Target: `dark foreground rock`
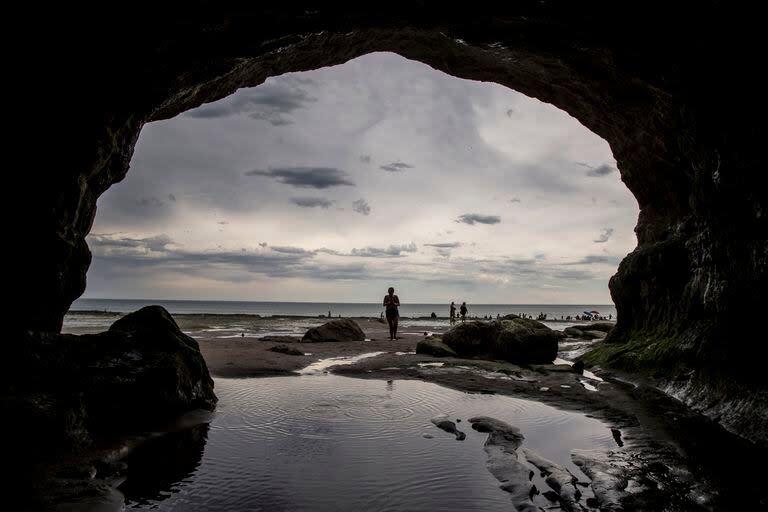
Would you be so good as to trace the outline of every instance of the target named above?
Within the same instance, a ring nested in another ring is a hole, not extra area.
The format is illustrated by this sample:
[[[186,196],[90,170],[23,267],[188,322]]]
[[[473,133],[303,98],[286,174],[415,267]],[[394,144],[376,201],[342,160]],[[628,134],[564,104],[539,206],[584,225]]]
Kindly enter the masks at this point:
[[[320,326],[309,329],[301,339],[302,342],[322,342],[345,341],[365,341],[365,335],[363,331],[355,321],[350,319],[341,319],[328,322]]]
[[[149,306],[121,318],[113,324],[107,332],[82,336],[27,332],[23,339],[9,344],[8,363],[0,376],[0,395],[4,417],[14,417],[15,422],[6,422],[3,428],[25,451],[25,457],[32,458],[48,456],[53,452],[89,445],[98,433],[150,428],[191,409],[214,409],[217,399],[213,391],[213,383],[196,341],[182,332],[168,312],[160,306]]]
[[[532,363],[536,364],[551,363],[557,355],[558,340],[564,336],[561,332],[550,329],[543,324],[534,320],[519,318],[489,322],[474,321],[457,325],[443,335],[442,342],[463,357],[477,357],[503,360],[524,364]]]
[[[418,342],[416,348],[416,354],[423,354],[438,357],[455,357],[457,356],[456,352],[439,339],[435,338],[428,338]]]

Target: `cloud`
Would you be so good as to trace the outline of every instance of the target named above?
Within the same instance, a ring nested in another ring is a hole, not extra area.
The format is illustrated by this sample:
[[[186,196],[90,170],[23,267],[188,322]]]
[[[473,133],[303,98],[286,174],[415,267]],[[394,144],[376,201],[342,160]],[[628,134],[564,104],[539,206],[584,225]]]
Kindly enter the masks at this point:
[[[167,195],[168,200],[170,200],[172,202],[176,202],[176,198],[174,194],[173,195],[172,193]]]
[[[265,242],[262,242],[258,244],[260,247],[264,248],[268,246],[269,245]]]
[[[359,160],[363,163],[369,164],[371,161],[371,156],[369,155],[360,155]]]
[[[230,223],[227,221],[217,221],[217,224],[222,225],[227,225]]]
[[[322,167],[280,167],[267,170],[262,170],[256,169],[243,173],[247,176],[264,176],[275,179],[279,182],[299,188],[309,188],[324,189],[336,186],[355,186],[354,182],[350,181],[346,172],[336,168]]]
[[[507,117],[512,118],[515,111],[514,110],[514,109],[509,108],[511,109],[507,109],[506,112]]]
[[[378,258],[385,257],[397,257],[402,256],[402,253],[413,253],[417,252],[417,246],[412,241],[410,244],[396,245],[391,245],[386,248],[367,247],[359,249],[353,248],[350,254],[351,256],[374,257]]]
[[[380,169],[390,172],[401,172],[406,169],[413,168],[413,166],[409,164],[402,162],[392,162],[392,163],[385,165],[380,166]]]
[[[308,255],[313,255],[317,252],[298,247],[286,246],[272,246],[271,249],[272,251],[285,254]]]
[[[585,163],[578,163],[578,164],[589,169],[585,174],[590,177],[603,177],[608,175],[614,172],[615,168],[607,164],[603,164],[597,167],[595,167]]]
[[[612,228],[605,228],[598,237],[598,238],[592,241],[595,243],[604,243],[608,241],[611,237],[613,233],[614,229]]]
[[[161,199],[160,199],[155,196],[147,196],[136,200],[136,204],[143,207],[161,207],[165,205],[165,202]]]
[[[422,245],[427,246],[438,248],[455,248],[460,247],[462,246],[461,242],[446,242],[442,243],[426,243]]]
[[[168,245],[173,243],[172,239],[164,234],[151,237],[139,238],[123,237],[112,234],[98,234],[94,233],[89,235],[88,240],[90,246],[97,252],[101,254],[112,252],[124,252],[129,251],[133,253],[140,252],[144,253],[151,252],[161,252],[166,250]]]
[[[300,207],[307,208],[314,208],[319,207],[325,209],[329,208],[336,201],[329,200],[324,198],[308,197],[296,197],[289,199],[292,203]]]
[[[515,197],[509,200],[510,203],[520,203],[522,199]]]
[[[353,202],[353,210],[356,212],[366,216],[370,214],[371,210],[370,206],[366,200],[361,198],[362,199],[357,200]]]
[[[486,215],[476,214],[463,214],[455,221],[459,223],[464,223],[470,225],[475,225],[476,223],[483,224],[497,224],[501,222],[501,218],[499,216],[491,215]]]
[[[588,255],[578,260],[573,262],[563,263],[563,265],[571,265],[594,264],[606,264],[616,266],[620,263],[621,257],[616,256],[602,255]]]
[[[269,80],[257,88],[244,89],[224,100],[205,105],[185,113],[186,117],[205,119],[229,117],[239,115],[246,115],[252,119],[269,121],[273,126],[286,126],[294,122],[285,116],[298,110],[303,109],[316,100],[310,96],[306,89],[299,85],[308,85],[312,82],[289,77]]]

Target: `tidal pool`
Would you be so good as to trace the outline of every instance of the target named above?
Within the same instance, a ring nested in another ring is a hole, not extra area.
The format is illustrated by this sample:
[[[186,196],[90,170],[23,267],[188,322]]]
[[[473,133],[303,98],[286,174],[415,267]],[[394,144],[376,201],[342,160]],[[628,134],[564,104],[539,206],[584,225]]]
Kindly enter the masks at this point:
[[[567,468],[582,482],[589,481],[570,460],[572,449],[612,449],[618,447],[608,426],[578,413],[565,412],[537,402],[504,396],[464,393],[424,382],[407,380],[363,380],[330,375],[303,375],[299,376],[246,379],[215,379],[215,389],[220,401],[211,423],[155,438],[129,456],[128,479],[120,486],[129,509],[151,510],[206,511],[358,510],[373,511],[439,510],[492,511],[511,510],[510,495],[499,488],[500,483],[488,472],[483,445],[488,435],[473,430],[467,420],[474,416],[490,416],[518,427],[525,437],[523,446]],[[430,419],[443,413],[467,435],[463,442],[435,427]],[[544,507],[554,506],[541,494],[533,502]],[[535,481],[542,492],[548,488],[536,471]],[[581,487],[585,499],[591,495],[588,487]]]

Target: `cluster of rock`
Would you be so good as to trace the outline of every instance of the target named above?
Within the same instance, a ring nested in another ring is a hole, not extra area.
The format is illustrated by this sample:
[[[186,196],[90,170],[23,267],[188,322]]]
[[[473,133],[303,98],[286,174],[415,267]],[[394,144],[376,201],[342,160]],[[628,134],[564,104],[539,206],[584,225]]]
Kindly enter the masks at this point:
[[[459,357],[497,359],[522,364],[542,364],[551,363],[557,356],[558,340],[564,337],[563,333],[551,329],[537,321],[518,317],[513,314],[492,322],[474,321],[459,324],[450,329],[442,337],[423,340],[417,344],[416,352],[439,357]]]

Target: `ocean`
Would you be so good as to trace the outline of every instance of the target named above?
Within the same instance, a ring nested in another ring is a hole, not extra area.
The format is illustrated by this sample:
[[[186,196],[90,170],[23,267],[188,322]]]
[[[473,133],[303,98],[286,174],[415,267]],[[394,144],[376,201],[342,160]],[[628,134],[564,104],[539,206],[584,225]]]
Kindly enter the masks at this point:
[[[82,311],[128,313],[149,305],[161,305],[173,314],[196,314],[280,316],[293,316],[316,317],[330,313],[334,317],[379,317],[383,309],[381,303],[282,302],[220,301],[181,300],[134,300],[112,299],[90,299],[80,298],[72,304],[71,311]],[[511,313],[531,315],[535,318],[542,312],[549,318],[556,318],[579,315],[586,311],[598,311],[600,315],[616,317],[615,306],[602,304],[561,305],[547,304],[470,304],[468,306],[470,316],[477,317],[503,315]],[[417,318],[430,316],[433,312],[439,317],[447,317],[449,313],[449,303],[438,304],[434,303],[403,303],[399,309],[401,317]]]
[[[172,314],[182,330],[193,337],[209,338],[258,337],[282,335],[301,336],[310,328],[326,322],[329,312],[332,317],[369,318],[379,318],[384,311],[380,303],[265,302],[230,301],[164,300],[79,299],[72,306],[64,321],[63,332],[75,334],[94,333],[106,330],[120,315],[134,311],[148,305],[162,305]],[[547,319],[544,323],[559,330],[579,322],[560,322],[561,318],[580,315],[587,311],[598,311],[601,316],[616,318],[616,311],[614,305],[596,304],[566,305],[540,304],[468,304],[470,318],[494,317],[511,313],[537,318],[538,314],[547,314]],[[405,303],[400,306],[401,326],[405,330],[441,332],[449,328],[449,304],[433,304]],[[430,318],[433,312],[437,315],[437,319]]]

